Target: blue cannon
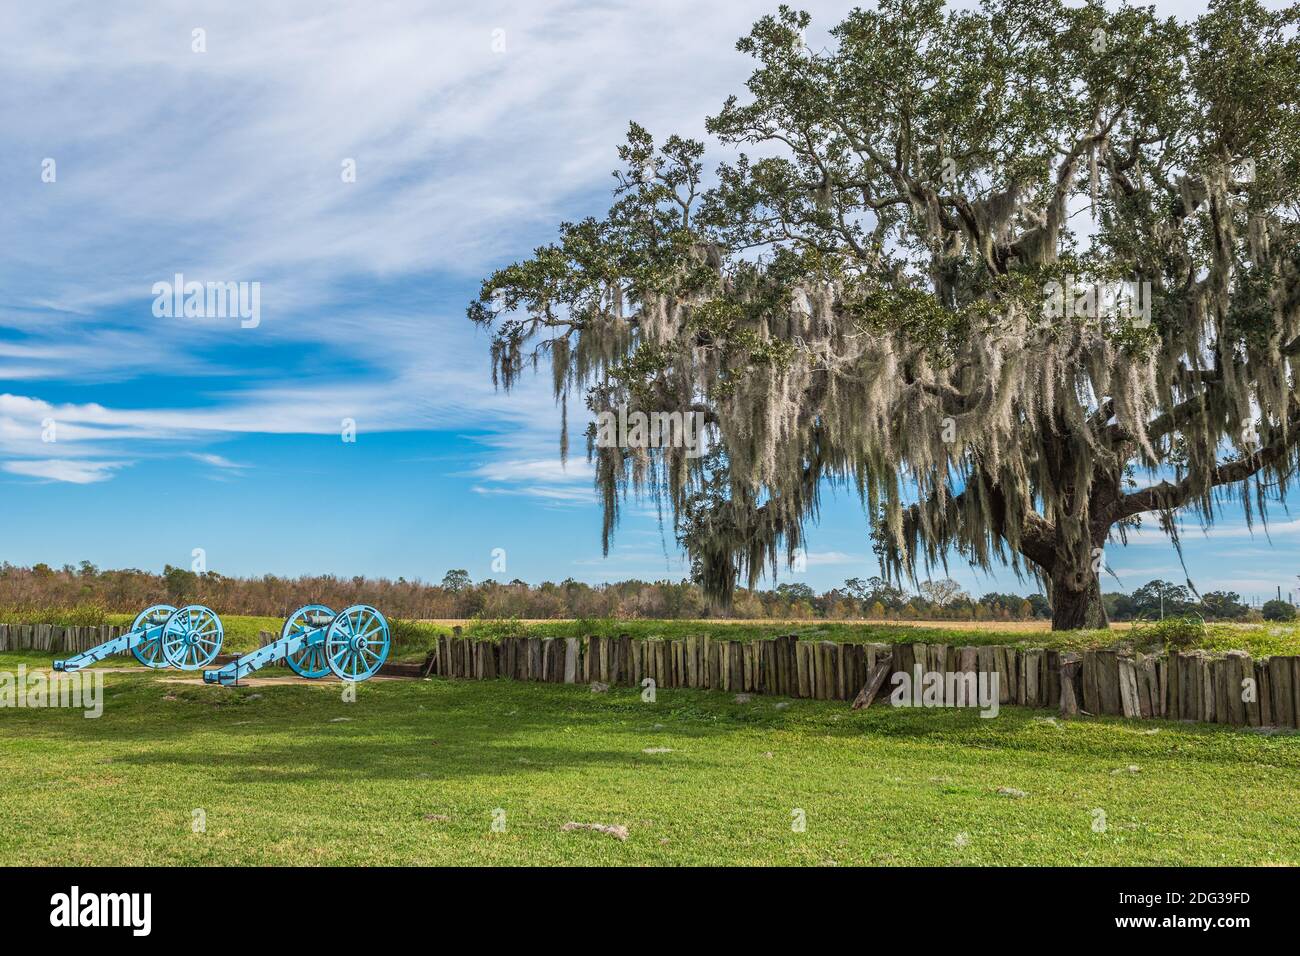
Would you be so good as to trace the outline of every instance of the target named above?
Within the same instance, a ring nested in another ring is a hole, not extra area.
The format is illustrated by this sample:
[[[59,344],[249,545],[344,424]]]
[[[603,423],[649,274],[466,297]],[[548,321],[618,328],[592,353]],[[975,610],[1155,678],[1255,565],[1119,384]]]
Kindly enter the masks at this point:
[[[390,649],[389,624],[379,611],[369,605],[354,605],[337,614],[327,607],[320,605],[308,605],[298,609],[284,623],[280,638],[251,653],[242,655],[220,669],[204,670],[203,681],[211,684],[234,685],[243,677],[265,666],[283,660],[297,675],[311,679],[319,679],[332,673],[342,680],[352,682],[364,681],[377,673],[386,660]]]
[[[67,659],[52,661],[54,671],[73,672],[96,663],[110,656],[130,651],[140,663],[153,668],[173,667],[184,670],[194,670],[209,664],[220,650],[223,638],[223,628],[218,615],[207,607],[195,604],[177,608],[170,605],[161,604],[148,607],[136,617],[130,631]]]

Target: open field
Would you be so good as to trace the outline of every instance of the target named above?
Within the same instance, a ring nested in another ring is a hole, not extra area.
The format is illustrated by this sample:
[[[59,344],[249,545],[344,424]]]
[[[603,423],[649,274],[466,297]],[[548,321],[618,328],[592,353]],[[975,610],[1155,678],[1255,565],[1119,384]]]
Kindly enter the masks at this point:
[[[104,716],[90,721],[78,710],[0,709],[0,864],[395,864],[1300,864],[1300,736],[1246,733],[1209,725],[1093,719],[1059,720],[1044,712],[1005,707],[991,720],[965,710],[848,709],[843,703],[757,698],[745,704],[717,692],[661,690],[654,705],[626,687],[595,695],[584,687],[493,681],[377,681],[358,686],[356,703],[344,703],[338,683],[301,681],[238,690],[177,682],[175,672],[136,670],[107,674]],[[561,832],[567,822],[626,825],[627,841],[591,831]],[[41,655],[0,654],[0,671],[48,666]],[[206,833],[191,832],[196,809],[206,813]],[[505,832],[492,832],[493,810],[504,809]],[[806,832],[792,831],[795,809],[806,813]]]
[[[811,620],[800,621],[706,620],[446,620],[392,621],[394,642],[392,660],[419,660],[439,636],[449,634],[453,626],[461,626],[467,636],[490,639],[524,635],[547,637],[615,636],[626,633],[638,638],[680,638],[690,635],[709,634],[731,640],[755,640],[793,633],[804,639],[855,642],[894,642],[921,641],[959,645],[1001,644],[1061,649],[1095,648],[1130,642],[1145,646],[1152,641],[1151,625],[1114,624],[1110,630],[1052,632],[1048,621],[1004,622],[958,622],[936,621],[885,622]],[[1257,657],[1279,654],[1300,654],[1300,624],[1210,624],[1194,646],[1212,650],[1242,649]],[[280,632],[282,619],[222,614],[226,650],[242,652],[258,647],[258,631]],[[129,626],[134,615],[110,614],[107,622]]]

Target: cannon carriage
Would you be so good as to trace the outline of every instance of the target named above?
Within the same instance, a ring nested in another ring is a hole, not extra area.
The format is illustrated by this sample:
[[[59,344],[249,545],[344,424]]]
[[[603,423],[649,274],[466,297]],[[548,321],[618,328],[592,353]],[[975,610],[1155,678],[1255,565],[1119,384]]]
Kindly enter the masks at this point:
[[[69,658],[52,661],[54,671],[74,672],[114,655],[130,652],[143,665],[153,668],[173,667],[184,670],[196,670],[210,663],[219,653],[224,635],[223,627],[218,615],[203,605],[189,605],[179,608],[163,603],[145,609],[137,615],[129,631]]]
[[[391,641],[388,623],[379,610],[367,605],[354,605],[337,614],[324,605],[307,605],[294,611],[285,622],[279,638],[254,652],[240,656],[223,667],[204,671],[204,683],[232,685],[244,677],[270,664],[283,661],[298,675],[310,679],[319,679],[332,674],[344,681],[357,682],[366,680],[378,672],[388,657]]]

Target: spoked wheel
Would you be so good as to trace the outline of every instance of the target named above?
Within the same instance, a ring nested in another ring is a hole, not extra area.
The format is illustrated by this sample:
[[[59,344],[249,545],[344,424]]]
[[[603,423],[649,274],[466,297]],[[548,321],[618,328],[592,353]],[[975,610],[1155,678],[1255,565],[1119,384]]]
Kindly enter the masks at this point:
[[[164,658],[171,666],[186,670],[196,670],[211,662],[220,650],[223,637],[223,629],[219,617],[211,610],[201,605],[190,605],[176,610],[168,619],[162,630],[161,642]]]
[[[382,614],[374,608],[366,605],[358,605],[347,608],[337,616],[327,632],[325,643],[326,658],[330,671],[345,681],[363,681],[374,675],[386,660],[390,647],[390,637],[388,625]]]
[[[160,604],[148,607],[137,616],[131,628],[132,631],[147,629],[147,638],[132,649],[132,653],[140,663],[153,668],[166,668],[168,664],[163,654],[161,642],[162,627],[176,608],[170,605]]]
[[[325,650],[325,635],[321,634],[315,643],[303,646],[286,656],[286,661],[291,669],[300,676],[311,679],[323,678],[330,673]],[[286,621],[282,629],[281,638],[288,638],[327,627],[326,620],[331,621],[336,617],[330,608],[320,605],[307,605],[296,610]]]

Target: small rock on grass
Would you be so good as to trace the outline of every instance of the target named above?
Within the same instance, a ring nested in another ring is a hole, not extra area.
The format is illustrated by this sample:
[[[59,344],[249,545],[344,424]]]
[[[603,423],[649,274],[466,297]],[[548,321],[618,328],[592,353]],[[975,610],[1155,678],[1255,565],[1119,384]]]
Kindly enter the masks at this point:
[[[782,710],[786,709],[790,706],[790,702],[786,701],[782,701],[773,705],[775,710]]]
[[[649,748],[644,748],[642,752],[648,754],[657,754],[674,752],[672,748],[664,747],[647,747]]]
[[[1017,799],[1026,797],[1027,793],[1020,789],[1009,787],[999,787],[997,791],[998,795],[1004,796]]]
[[[628,837],[628,830],[626,826],[620,825],[609,825],[598,823],[582,823],[569,821],[561,827],[561,832],[566,832],[578,830],[591,830],[612,836],[621,841],[625,841]]]
[[[749,704],[752,700],[752,696],[747,693],[740,693],[735,695],[734,699],[734,703],[739,704]]]
[[[330,720],[330,722],[343,722],[350,721],[353,719],[349,717],[337,717]]]
[[[592,693],[607,693],[609,689],[609,684],[601,682],[592,682],[590,688]]]
[[[1119,768],[1112,771],[1112,775],[1117,775],[1125,773],[1131,773],[1135,774],[1140,772],[1140,766],[1136,765],[1129,765],[1125,768]]]
[[[246,696],[244,700],[251,701],[260,699],[264,696],[260,693],[254,693]]]
[[[953,838],[952,845],[957,848],[963,848],[969,845],[970,840],[969,835],[965,832],[960,832]]]

